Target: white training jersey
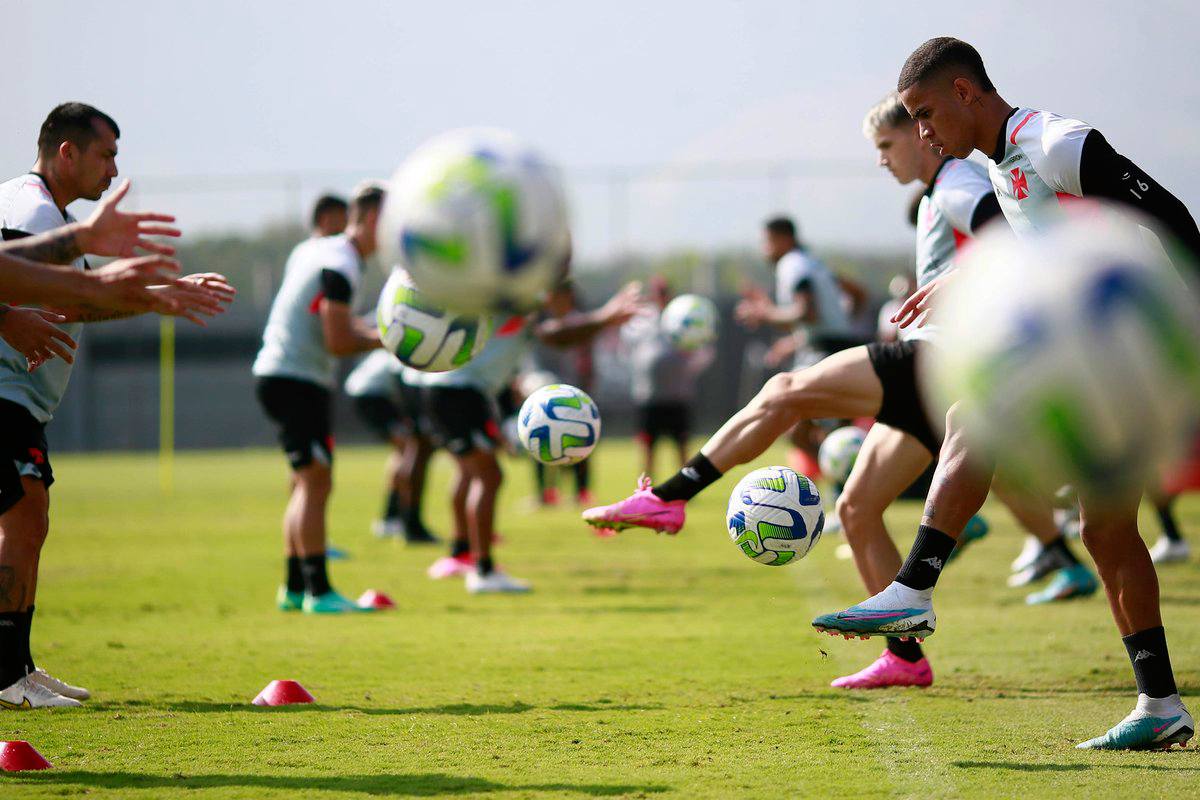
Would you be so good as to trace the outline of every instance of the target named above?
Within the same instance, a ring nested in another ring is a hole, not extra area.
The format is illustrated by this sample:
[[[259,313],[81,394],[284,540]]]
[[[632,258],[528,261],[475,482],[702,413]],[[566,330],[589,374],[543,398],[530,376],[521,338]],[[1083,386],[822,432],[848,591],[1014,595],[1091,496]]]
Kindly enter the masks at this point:
[[[457,369],[444,372],[418,372],[406,369],[404,377],[412,379],[413,385],[424,387],[472,388],[491,398],[498,396],[517,374],[523,359],[529,352],[533,344],[532,322],[525,315],[512,315],[505,319],[496,320],[496,326],[490,338],[481,351],[468,363]]]
[[[796,292],[807,290],[816,306],[816,320],[798,324],[794,332],[798,342],[795,368],[799,368],[819,360],[811,345],[815,337],[827,335],[841,336],[851,334],[851,323],[843,301],[843,295],[835,276],[820,260],[797,248],[784,255],[775,265],[776,289],[776,304],[780,306],[792,305]]]
[[[404,365],[390,352],[385,349],[375,349],[363,358],[349,374],[344,383],[344,390],[349,397],[377,396],[392,397],[396,395],[398,390],[398,382]]]
[[[971,227],[972,219],[980,202],[994,192],[987,171],[982,165],[969,161],[951,158],[944,161],[920,201],[917,218],[916,260],[915,264],[918,287],[922,287],[953,268],[953,260],[957,250],[976,233]],[[901,340],[932,340],[938,333],[937,326],[932,323],[922,327],[912,325],[899,331]]]
[[[65,394],[73,366],[58,357],[49,360],[32,373],[28,371],[25,357],[0,339],[0,398],[24,406],[38,422],[48,422]],[[0,231],[6,240],[45,233],[75,221],[69,213],[57,207],[41,175],[30,173],[0,184]],[[78,343],[81,339],[83,324],[71,323],[59,326]],[[86,260],[82,257],[73,262],[74,268],[81,271],[87,268]]]
[[[1021,235],[1047,227],[1057,219],[1063,197],[1082,197],[1080,166],[1084,141],[1093,128],[1084,122],[1037,110],[1018,108],[1009,118],[997,143],[997,149],[989,157],[988,172],[1002,211],[1016,234]]]
[[[263,343],[252,367],[253,375],[261,377],[283,377],[309,381],[332,389],[335,384],[336,358],[326,349],[319,311],[320,303],[323,298],[322,272],[328,269],[341,274],[351,286],[350,306],[361,282],[363,266],[358,250],[344,234],[326,237],[307,239],[296,246],[288,259],[282,284],[273,302],[263,336]]]

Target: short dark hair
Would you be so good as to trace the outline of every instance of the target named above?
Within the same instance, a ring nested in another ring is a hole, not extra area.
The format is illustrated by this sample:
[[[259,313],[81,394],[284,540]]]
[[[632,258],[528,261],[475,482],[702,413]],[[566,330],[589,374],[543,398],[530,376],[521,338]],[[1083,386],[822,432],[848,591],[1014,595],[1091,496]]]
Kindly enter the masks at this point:
[[[318,198],[314,205],[312,213],[311,222],[314,227],[317,226],[321,218],[326,214],[335,211],[347,212],[348,208],[348,203],[342,197],[332,194],[324,194]]]
[[[52,157],[64,141],[70,141],[82,150],[87,148],[97,136],[94,124],[98,119],[111,129],[116,137],[120,138],[120,131],[117,124],[110,116],[87,104],[78,102],[68,102],[56,106],[49,114],[40,128],[37,145],[39,156]]]
[[[924,42],[907,59],[900,74],[897,85],[897,91],[902,92],[919,82],[952,69],[962,71],[973,80],[986,92],[995,92],[995,87],[987,75],[982,59],[977,50],[967,42],[951,37],[937,37]]]
[[[788,236],[796,240],[797,236],[797,229],[795,223],[791,218],[784,216],[779,216],[768,219],[764,226],[766,231],[772,234]]]
[[[355,215],[359,217],[371,211],[377,211],[381,208],[386,192],[386,186],[380,181],[365,181],[357,186],[354,191],[350,202]]]

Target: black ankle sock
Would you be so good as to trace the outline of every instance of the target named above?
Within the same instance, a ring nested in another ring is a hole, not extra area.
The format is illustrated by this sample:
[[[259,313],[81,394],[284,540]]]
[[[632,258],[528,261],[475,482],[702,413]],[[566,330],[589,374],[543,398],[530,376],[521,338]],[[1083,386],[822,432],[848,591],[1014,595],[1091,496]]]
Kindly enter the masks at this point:
[[[286,559],[286,590],[295,593],[303,593],[306,587],[304,574],[302,564],[302,559],[298,556],[288,556]]]
[[[0,612],[0,689],[8,688],[26,675],[25,652],[27,648],[26,631],[24,623],[25,612]]]
[[[450,553],[451,557],[458,558],[466,555],[470,553],[470,544],[468,540],[462,539],[454,539],[451,544],[451,549]]]
[[[722,477],[722,473],[701,453],[693,458],[675,475],[662,484],[652,488],[653,493],[664,501],[690,500],[701,491]]]
[[[319,596],[331,591],[331,586],[328,578],[326,554],[304,556],[301,561],[301,566],[304,578],[305,590],[313,596]]]
[[[575,476],[576,494],[590,490],[590,469],[588,461],[584,460],[573,466]]]
[[[1147,694],[1150,698],[1163,698],[1178,693],[1171,665],[1163,627],[1159,626],[1122,637],[1131,661],[1139,694]]]
[[[1175,519],[1172,502],[1167,502],[1156,507],[1156,511],[1162,528],[1163,535],[1168,539],[1175,542],[1181,541],[1182,538]]]
[[[1048,544],[1043,545],[1044,552],[1053,556],[1057,561],[1060,568],[1063,568],[1076,565],[1080,563],[1070,548],[1064,535],[1060,535]]]
[[[918,534],[910,552],[896,577],[896,581],[915,590],[925,590],[934,587],[946,562],[957,541],[941,531],[923,525],[918,527]]]
[[[494,564],[493,559],[489,556],[478,559],[477,570],[480,575],[487,575],[494,571]]]
[[[922,649],[919,643],[912,639],[904,641],[894,637],[887,637],[887,650],[904,661],[911,663],[915,663],[919,661],[924,657]]]
[[[32,620],[35,608],[33,605],[24,614],[23,626],[24,648],[24,660],[27,673],[32,673],[36,668],[31,651],[31,632]]]
[[[385,504],[384,519],[393,520],[401,518],[404,514],[405,509],[399,493],[393,490],[388,493]]]

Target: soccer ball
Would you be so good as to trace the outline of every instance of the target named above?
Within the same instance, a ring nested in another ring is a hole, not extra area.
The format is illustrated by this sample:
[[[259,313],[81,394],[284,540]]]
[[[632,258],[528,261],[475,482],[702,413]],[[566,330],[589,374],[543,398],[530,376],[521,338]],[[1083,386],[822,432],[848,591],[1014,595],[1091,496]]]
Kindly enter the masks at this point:
[[[538,307],[545,292],[560,280],[569,256],[570,242],[565,196],[557,171],[511,133],[492,129],[461,129],[442,134],[420,147],[393,175],[380,221],[380,250],[385,263],[401,263],[417,285],[433,302],[464,311],[525,311]]]
[[[548,465],[571,465],[586,459],[595,448],[600,436],[601,424],[599,411],[593,400],[584,391],[565,384],[551,384],[536,391],[525,400],[518,414],[518,436],[522,445],[535,460]]]
[[[676,297],[669,302],[663,310],[661,320],[663,329],[676,348],[683,350],[694,350],[716,340],[718,312],[716,305],[706,297],[693,294],[684,294]]]
[[[825,521],[820,495],[814,483],[808,478],[786,467],[775,466],[755,470],[742,478],[732,492],[727,509],[727,524],[731,539],[747,557],[759,563],[776,566],[790,563],[806,556],[820,538]]]
[[[377,324],[384,347],[406,365],[425,372],[444,372],[460,368],[473,359],[485,346],[491,335],[491,320],[487,317],[450,311],[430,301],[423,293],[416,289],[404,271],[397,268],[388,279],[381,293],[376,310]]]
[[[1148,222],[1105,205],[1081,202],[1065,207],[1060,222],[1020,239],[1004,228],[984,235],[964,252],[956,281],[940,299],[935,317],[943,332],[937,348],[930,348],[923,379],[929,395],[945,407],[957,400],[965,432],[993,455],[1012,480],[1050,494],[1068,482],[1097,500],[1135,491],[1181,454],[1195,430],[1200,409],[1200,328],[1195,297],[1171,262],[1184,266],[1189,257],[1165,238],[1160,241],[1173,248],[1171,258],[1147,232]]]
[[[860,428],[852,425],[838,428],[826,436],[819,449],[818,461],[822,474],[831,481],[838,484],[845,484],[851,474],[867,433]]]

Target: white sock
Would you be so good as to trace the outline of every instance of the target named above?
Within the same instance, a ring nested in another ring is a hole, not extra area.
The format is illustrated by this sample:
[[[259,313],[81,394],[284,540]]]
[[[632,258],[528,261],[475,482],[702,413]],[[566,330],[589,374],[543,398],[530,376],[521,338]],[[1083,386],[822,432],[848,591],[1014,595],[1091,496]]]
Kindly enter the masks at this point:
[[[1136,711],[1142,712],[1150,716],[1163,717],[1174,715],[1184,708],[1179,694],[1175,693],[1167,697],[1161,698],[1152,698],[1145,694],[1139,694],[1136,707]]]

